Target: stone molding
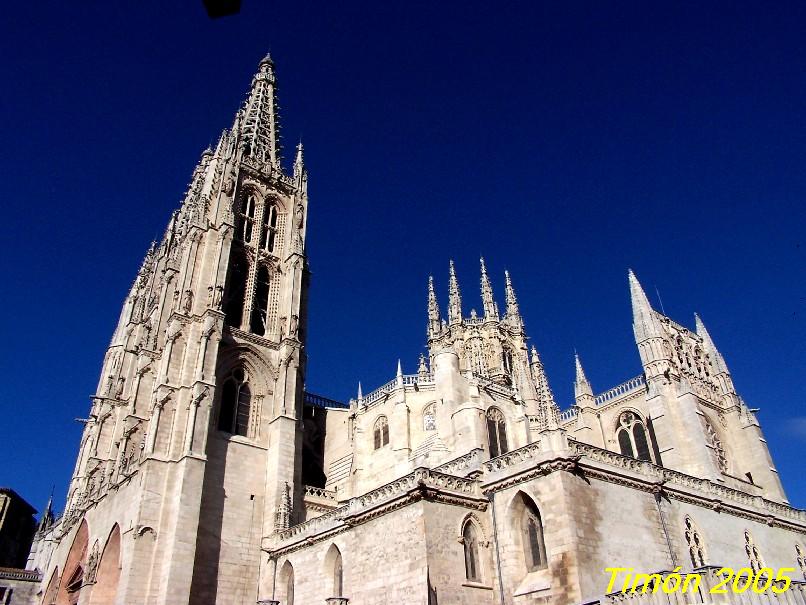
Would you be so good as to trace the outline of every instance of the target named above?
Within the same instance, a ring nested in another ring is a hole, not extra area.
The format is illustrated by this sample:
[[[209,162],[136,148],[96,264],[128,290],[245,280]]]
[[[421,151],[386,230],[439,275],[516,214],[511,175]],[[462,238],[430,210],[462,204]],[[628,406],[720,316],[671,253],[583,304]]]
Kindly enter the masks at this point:
[[[478,481],[447,474],[421,467],[393,482],[349,500],[347,504],[285,530],[281,530],[264,541],[264,550],[275,556],[283,555],[380,516],[417,501],[424,500],[453,504],[476,510],[486,510],[487,500],[481,493]]]

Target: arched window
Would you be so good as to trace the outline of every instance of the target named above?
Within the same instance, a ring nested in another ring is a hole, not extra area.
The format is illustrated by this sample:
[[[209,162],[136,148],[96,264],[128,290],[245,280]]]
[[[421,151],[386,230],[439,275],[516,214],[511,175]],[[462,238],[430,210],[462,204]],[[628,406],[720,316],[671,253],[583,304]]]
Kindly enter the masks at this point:
[[[507,452],[508,448],[506,430],[506,421],[502,412],[496,408],[492,407],[488,409],[486,416],[487,422],[488,437],[490,449],[490,458],[495,457]]]
[[[796,544],[795,548],[796,550],[796,559],[805,580],[806,580],[806,555],[800,545]]]
[[[230,269],[227,300],[225,309],[226,319],[228,325],[239,328],[242,322],[247,279],[249,272],[249,263],[245,256],[241,254],[236,254],[231,264]]]
[[[759,552],[749,531],[745,531],[745,550],[749,560],[750,566],[755,574],[765,567],[764,562]]]
[[[248,436],[251,405],[251,392],[247,380],[246,371],[241,367],[237,367],[223,383],[218,425],[219,430],[238,435]]]
[[[389,430],[387,416],[380,416],[375,422],[373,431],[374,437],[374,449],[379,449],[385,446],[389,443]]]
[[[622,455],[647,461],[652,462],[652,458],[645,426],[640,418],[633,411],[623,411],[619,417],[617,436],[619,445]]]
[[[464,551],[466,578],[471,581],[480,582],[481,578],[479,562],[479,549],[478,532],[473,522],[469,520],[464,525],[462,536],[462,540]]]
[[[269,291],[269,284],[270,280],[268,267],[262,264],[258,269],[256,279],[255,294],[252,315],[250,323],[250,331],[255,334],[262,335],[267,335],[268,329],[267,318]]]
[[[279,577],[279,593],[280,603],[283,605],[294,605],[294,570],[290,561],[286,561],[282,566]]]
[[[435,431],[437,427],[436,424],[435,408],[434,404],[429,404],[425,409],[423,413],[423,423],[425,431]]]
[[[343,562],[341,553],[339,549],[335,544],[331,544],[325,556],[324,565],[324,572],[327,577],[331,578],[332,582],[332,588],[331,597],[342,597],[344,593],[343,570]]]
[[[542,521],[539,511],[531,499],[521,494],[520,520],[520,528],[521,540],[527,569],[529,572],[547,567],[547,556],[544,539]]]
[[[705,566],[704,544],[698,530],[689,516],[684,517],[684,533],[688,547],[691,563],[693,569],[699,568]]]
[[[268,252],[273,252],[276,238],[277,226],[277,207],[271,203],[267,203],[264,208],[263,217],[263,223],[261,237],[260,247]]]
[[[241,240],[245,243],[251,243],[254,226],[254,221],[256,205],[256,196],[252,193],[247,193],[242,199],[238,214],[236,238]]]

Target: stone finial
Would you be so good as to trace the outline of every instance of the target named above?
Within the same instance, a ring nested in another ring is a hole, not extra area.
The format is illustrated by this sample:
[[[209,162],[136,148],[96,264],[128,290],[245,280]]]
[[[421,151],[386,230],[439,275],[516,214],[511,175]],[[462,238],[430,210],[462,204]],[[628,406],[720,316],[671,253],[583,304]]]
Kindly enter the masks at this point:
[[[480,258],[481,280],[481,294],[485,320],[497,319],[497,310],[494,299],[491,283],[487,273],[485,262],[483,257]]]
[[[461,323],[462,319],[461,302],[461,297],[453,260],[451,260],[449,266],[449,293],[448,316],[449,324],[454,324]]]
[[[357,400],[359,403],[363,403],[363,399],[362,386],[360,380],[358,383],[357,396]]]
[[[521,323],[521,318],[518,304],[514,289],[509,272],[505,270],[505,276],[506,292],[505,290],[507,310],[506,311],[506,316],[514,320],[519,323]]]
[[[299,180],[307,177],[307,172],[305,168],[304,162],[303,151],[303,145],[301,139],[296,148],[296,153],[294,162],[293,167],[293,176],[295,180]]]
[[[594,397],[591,385],[585,374],[578,354],[575,353],[575,362],[576,376],[574,385],[575,399],[578,406],[588,406],[593,405]]]
[[[279,497],[278,507],[275,516],[275,528],[279,530],[282,529],[288,529],[290,526],[292,510],[291,488],[288,482],[284,482],[283,489]]]
[[[432,337],[439,333],[440,329],[440,316],[439,309],[434,289],[433,276],[429,276],[428,289],[428,315],[429,337]]]
[[[420,382],[424,382],[428,380],[428,369],[426,363],[424,354],[421,353],[419,358],[418,373],[418,379]]]

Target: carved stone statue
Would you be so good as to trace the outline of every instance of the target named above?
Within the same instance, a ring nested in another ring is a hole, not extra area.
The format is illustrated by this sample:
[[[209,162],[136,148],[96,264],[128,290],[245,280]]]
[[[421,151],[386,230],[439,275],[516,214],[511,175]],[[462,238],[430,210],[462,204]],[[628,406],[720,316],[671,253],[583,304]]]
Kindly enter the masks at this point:
[[[185,292],[185,296],[184,301],[183,310],[185,314],[189,314],[191,312],[193,304],[193,291],[188,288]]]

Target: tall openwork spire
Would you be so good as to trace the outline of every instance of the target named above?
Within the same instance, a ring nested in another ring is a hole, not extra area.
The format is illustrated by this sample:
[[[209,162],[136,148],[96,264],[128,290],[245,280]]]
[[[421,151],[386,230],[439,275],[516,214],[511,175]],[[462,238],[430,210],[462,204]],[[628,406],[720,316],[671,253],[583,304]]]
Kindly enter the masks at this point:
[[[696,332],[703,340],[703,344],[706,351],[710,357],[713,365],[713,370],[715,374],[723,373],[728,374],[729,372],[727,365],[723,357],[716,347],[710,335],[698,314],[695,313],[695,320]]]
[[[448,320],[450,324],[461,323],[462,319],[461,301],[461,297],[457,280],[453,261],[451,259],[449,267],[449,292],[448,315]]]
[[[257,73],[253,77],[250,93],[243,110],[243,116],[240,122],[241,145],[244,155],[252,158],[262,163],[269,163],[279,170],[280,154],[280,142],[274,63],[269,54],[260,62]]]
[[[506,315],[520,324],[521,320],[518,303],[517,300],[509,272],[505,270],[505,277],[506,289],[505,293],[506,299]]]
[[[633,313],[633,326],[637,343],[648,338],[662,336],[662,332],[655,312],[652,308],[645,293],[631,268],[628,273]]]
[[[588,405],[593,403],[594,397],[591,385],[585,374],[578,354],[575,354],[575,360],[576,376],[574,386],[575,398],[577,405]]]
[[[497,319],[497,311],[493,295],[491,283],[487,273],[485,262],[483,257],[480,258],[481,278],[481,294],[483,305],[484,316],[486,320],[493,319]]]
[[[429,276],[428,289],[428,316],[429,336],[432,336],[436,334],[440,331],[440,314],[433,283],[433,276]]]

